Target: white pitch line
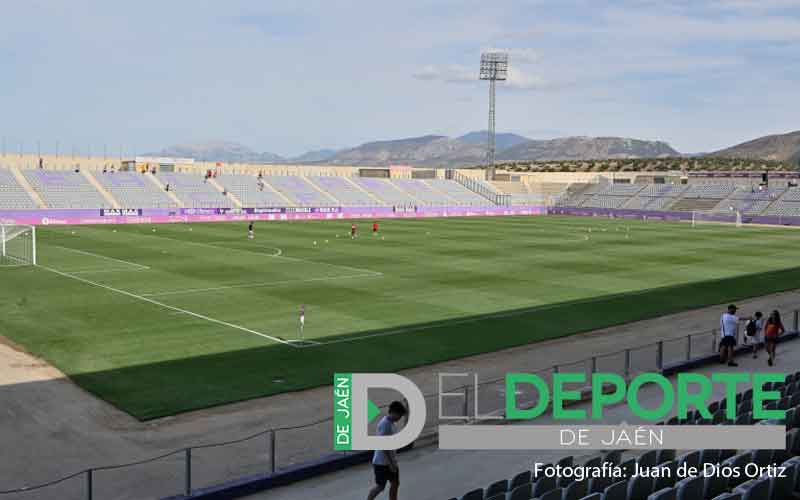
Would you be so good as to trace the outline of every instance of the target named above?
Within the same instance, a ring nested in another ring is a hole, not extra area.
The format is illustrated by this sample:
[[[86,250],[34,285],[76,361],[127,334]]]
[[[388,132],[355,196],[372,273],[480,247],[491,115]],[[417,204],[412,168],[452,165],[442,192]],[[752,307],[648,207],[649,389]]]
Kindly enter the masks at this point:
[[[145,297],[155,297],[199,293],[232,289],[247,288],[255,288],[277,286],[289,284],[325,281],[360,278],[373,277],[379,277],[377,274],[362,274],[324,277],[304,279],[289,280],[266,282],[250,283],[203,288],[188,289],[141,294]]]
[[[296,348],[299,348],[288,341],[238,325],[213,318],[167,304],[123,290],[99,283],[77,276],[44,266],[40,265],[38,267],[62,276],[69,278],[94,286],[101,288],[142,301],[167,309],[194,317],[200,319],[249,333],[255,335]]]
[[[90,256],[109,260],[114,261],[135,267],[137,267],[143,270],[147,270],[151,269],[150,267],[136,263],[102,255],[82,250],[56,245],[51,246],[57,248],[81,254]]]
[[[72,270],[62,270],[62,272],[73,274],[89,274],[100,273],[123,272],[136,272],[141,271],[146,269],[116,268],[112,267],[110,268],[91,268]]]

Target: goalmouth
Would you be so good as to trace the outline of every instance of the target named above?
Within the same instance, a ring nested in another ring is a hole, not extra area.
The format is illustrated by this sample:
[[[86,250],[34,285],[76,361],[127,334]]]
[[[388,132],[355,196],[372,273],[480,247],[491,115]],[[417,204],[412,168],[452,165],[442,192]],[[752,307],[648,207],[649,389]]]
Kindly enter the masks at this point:
[[[36,265],[37,261],[36,238],[36,226],[28,225],[0,224],[0,267],[12,267]]]
[[[693,211],[691,222],[693,227],[705,224],[734,224],[738,227],[742,227],[743,223],[742,219],[742,215],[740,211],[735,211],[728,214],[714,213],[695,211]]]

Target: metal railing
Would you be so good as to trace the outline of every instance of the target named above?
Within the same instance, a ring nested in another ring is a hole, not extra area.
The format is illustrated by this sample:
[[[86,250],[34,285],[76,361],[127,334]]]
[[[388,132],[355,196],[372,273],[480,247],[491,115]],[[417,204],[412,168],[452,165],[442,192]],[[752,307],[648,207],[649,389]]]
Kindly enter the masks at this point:
[[[256,474],[273,474],[291,466],[333,455],[332,415],[309,423],[290,426],[269,428],[238,439],[193,446],[166,452],[150,458],[122,464],[94,467],[43,483],[0,491],[0,499],[11,498],[25,500],[53,498],[74,499],[116,498],[121,495],[125,498],[163,498],[171,496],[189,495],[195,491]],[[670,365],[699,359],[717,353],[719,332],[714,329],[663,340],[532,371],[548,381],[552,381],[552,375],[561,372],[583,372],[588,375],[585,387],[569,387],[574,390],[588,389],[592,372],[615,372],[628,380],[642,372],[663,370]],[[469,383],[442,387],[442,392],[463,394],[463,398],[453,396],[442,397],[439,392],[425,395],[427,418],[421,438],[435,437],[439,423],[439,412],[467,423],[477,422],[476,415],[503,420],[505,407],[505,375],[488,380],[473,380]],[[518,406],[536,404],[532,393],[517,396]],[[794,310],[792,317],[792,331],[797,333],[800,311]],[[381,408],[388,406],[386,400]]]
[[[466,188],[487,199],[496,205],[503,206],[507,206],[511,204],[511,196],[492,189],[482,182],[468,176],[462,174],[453,170],[452,179]]]

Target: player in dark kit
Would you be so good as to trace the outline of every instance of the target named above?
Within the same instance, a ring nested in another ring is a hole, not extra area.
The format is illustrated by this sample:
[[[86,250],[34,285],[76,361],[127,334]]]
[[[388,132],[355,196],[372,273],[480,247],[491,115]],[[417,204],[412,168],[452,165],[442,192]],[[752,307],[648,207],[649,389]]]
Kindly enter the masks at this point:
[[[351,239],[355,239],[357,236],[357,227],[355,223],[354,223],[352,224],[351,225]]]
[[[248,228],[248,239],[254,239],[254,226],[253,222],[250,222]]]

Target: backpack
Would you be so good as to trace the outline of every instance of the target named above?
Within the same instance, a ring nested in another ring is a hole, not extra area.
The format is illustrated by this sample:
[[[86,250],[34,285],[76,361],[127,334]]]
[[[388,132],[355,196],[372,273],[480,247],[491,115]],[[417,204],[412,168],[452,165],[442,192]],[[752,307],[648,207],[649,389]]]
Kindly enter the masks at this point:
[[[757,332],[757,326],[755,321],[753,320],[749,320],[746,325],[745,330],[746,328],[746,335],[752,337],[756,336]]]

